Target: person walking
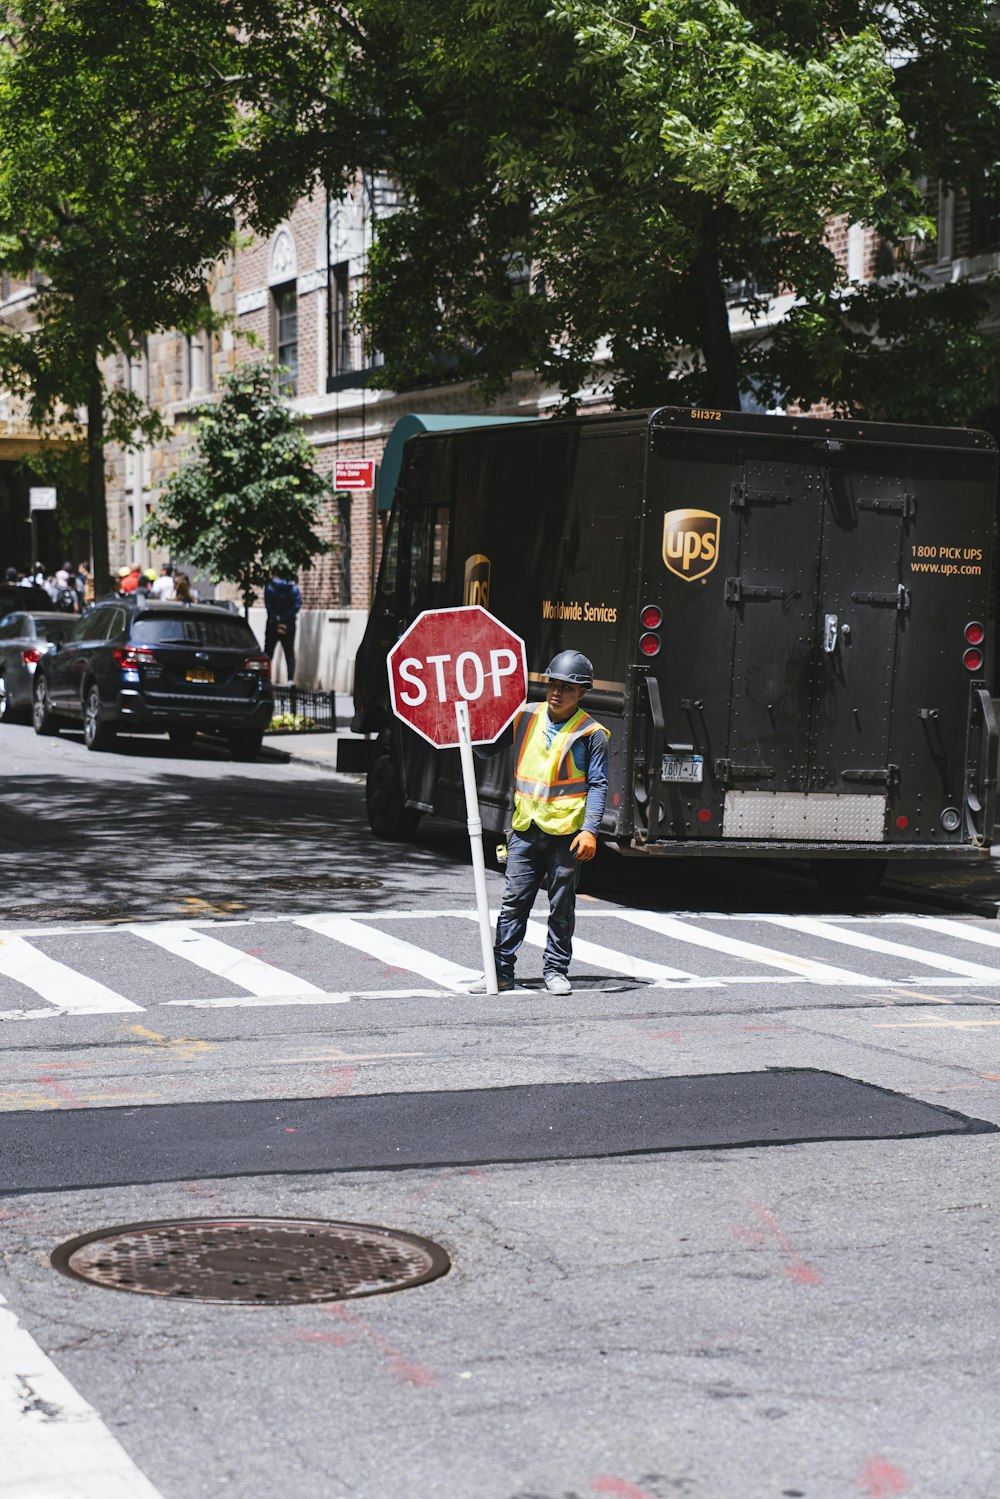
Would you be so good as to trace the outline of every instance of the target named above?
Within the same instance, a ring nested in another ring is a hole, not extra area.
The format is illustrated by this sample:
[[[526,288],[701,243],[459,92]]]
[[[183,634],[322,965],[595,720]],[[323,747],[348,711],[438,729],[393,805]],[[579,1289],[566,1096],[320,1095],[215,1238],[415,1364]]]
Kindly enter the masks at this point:
[[[592,662],[575,650],[560,651],[547,668],[546,703],[521,708],[511,725],[514,751],[514,811],[509,839],[505,884],[494,946],[499,991],[513,990],[516,955],[523,942],[531,909],[547,876],[549,907],[547,939],[543,959],[544,984],[549,993],[568,994],[573,990],[568,975],[571,960],[577,886],[582,865],[594,858],[607,793],[609,732],[579,706],[593,679]],[[473,994],[486,992],[486,978],[471,986]]]
[[[278,569],[271,567],[269,582],[265,585],[264,599],[267,616],[265,631],[264,651],[269,658],[273,658],[276,645],[280,639],[283,650],[289,686],[294,686],[295,668],[295,641],[297,616],[302,606],[300,590],[296,582],[283,578]]]

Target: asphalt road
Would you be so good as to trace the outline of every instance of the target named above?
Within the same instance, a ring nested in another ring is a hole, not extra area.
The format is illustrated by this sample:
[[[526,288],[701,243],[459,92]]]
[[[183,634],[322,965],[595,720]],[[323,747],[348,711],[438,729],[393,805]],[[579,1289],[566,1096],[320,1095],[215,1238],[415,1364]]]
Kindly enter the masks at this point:
[[[607,861],[583,886],[572,996],[546,995],[535,931],[519,963],[521,990],[492,1000],[467,994],[479,953],[465,831],[424,824],[413,846],[378,845],[366,832],[361,784],[332,774],[331,741],[311,736],[242,766],[206,742],[177,757],[165,740],[123,740],[112,754],[89,755],[72,732],[50,741],[11,725],[0,729],[0,862],[4,917],[0,956],[0,1497],[10,1499],[190,1499],[194,1496],[465,1499],[856,1499],[997,1499],[1000,1477],[996,1418],[996,1126],[1000,1125],[1000,949],[993,864],[972,875],[931,869],[873,900],[832,910],[801,872],[755,864],[639,869]],[[405,1230],[441,1244],[452,1261],[446,1276],[395,1294],[301,1306],[228,1306],[123,1293],[64,1278],[48,1262],[57,1245],[98,1228],[154,1219],[247,1216],[344,1220]]]

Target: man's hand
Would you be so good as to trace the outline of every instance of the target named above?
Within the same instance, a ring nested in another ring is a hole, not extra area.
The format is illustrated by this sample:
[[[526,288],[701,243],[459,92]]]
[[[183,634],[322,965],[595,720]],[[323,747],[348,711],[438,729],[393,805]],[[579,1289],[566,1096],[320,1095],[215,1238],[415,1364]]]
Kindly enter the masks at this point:
[[[597,849],[597,842],[596,837],[593,833],[586,831],[580,831],[573,840],[570,846],[571,853],[581,862],[588,862],[595,857]]]

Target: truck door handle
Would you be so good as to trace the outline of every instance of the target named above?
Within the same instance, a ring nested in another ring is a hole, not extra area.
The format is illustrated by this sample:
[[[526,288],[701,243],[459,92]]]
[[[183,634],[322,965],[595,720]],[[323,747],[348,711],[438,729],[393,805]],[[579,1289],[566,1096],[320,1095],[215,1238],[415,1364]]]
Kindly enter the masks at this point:
[[[835,652],[838,641],[838,617],[834,614],[829,613],[824,616],[823,649],[826,654],[831,654]]]

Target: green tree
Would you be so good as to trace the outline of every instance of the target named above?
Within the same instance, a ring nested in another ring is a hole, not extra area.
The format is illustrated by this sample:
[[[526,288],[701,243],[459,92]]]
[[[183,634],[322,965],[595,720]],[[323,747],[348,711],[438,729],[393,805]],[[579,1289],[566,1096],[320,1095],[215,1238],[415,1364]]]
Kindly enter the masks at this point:
[[[948,410],[977,399],[985,383],[980,348],[967,338],[969,299],[938,288],[880,304],[848,289],[828,237],[831,217],[871,226],[895,251],[900,272],[931,228],[917,184],[922,175],[941,175],[952,185],[989,176],[999,158],[997,24],[984,0],[933,0],[889,6],[853,0],[593,0],[357,0],[362,37],[348,82],[360,159],[402,182],[403,206],[380,225],[361,315],[385,360],[380,383],[402,387],[449,374],[473,379],[487,395],[499,394],[517,368],[536,370],[568,399],[587,380],[606,379],[617,404],[646,404],[667,398],[733,408],[748,389],[850,402],[850,388],[863,364],[867,400],[890,410],[902,350],[927,348],[929,325],[947,326],[956,352]],[[768,293],[794,289],[802,310],[776,340],[764,321]],[[730,334],[726,293],[741,285],[755,329],[737,341]],[[883,361],[876,311],[894,317],[893,347]]]
[[[290,407],[275,392],[275,372],[269,363],[259,361],[238,367],[223,379],[221,400],[201,409],[195,428],[198,453],[174,473],[142,531],[151,545],[162,547],[208,571],[213,580],[234,583],[239,587],[246,612],[274,566],[293,575],[336,545],[319,537],[314,530],[334,492],[329,481],[315,472],[315,452]]]
[[[0,382],[25,400],[32,424],[46,436],[86,436],[86,478],[95,575],[99,590],[109,582],[104,449],[107,440],[132,448],[162,431],[153,412],[131,392],[105,385],[101,361],[137,350],[146,334],[162,329],[192,330],[215,323],[206,295],[206,276],[232,241],[236,222],[264,229],[274,225],[312,179],[314,146],[288,99],[308,100],[336,70],[329,37],[318,47],[309,16],[297,0],[120,0],[10,0],[0,6],[0,271],[35,282],[36,328],[0,335]]]

